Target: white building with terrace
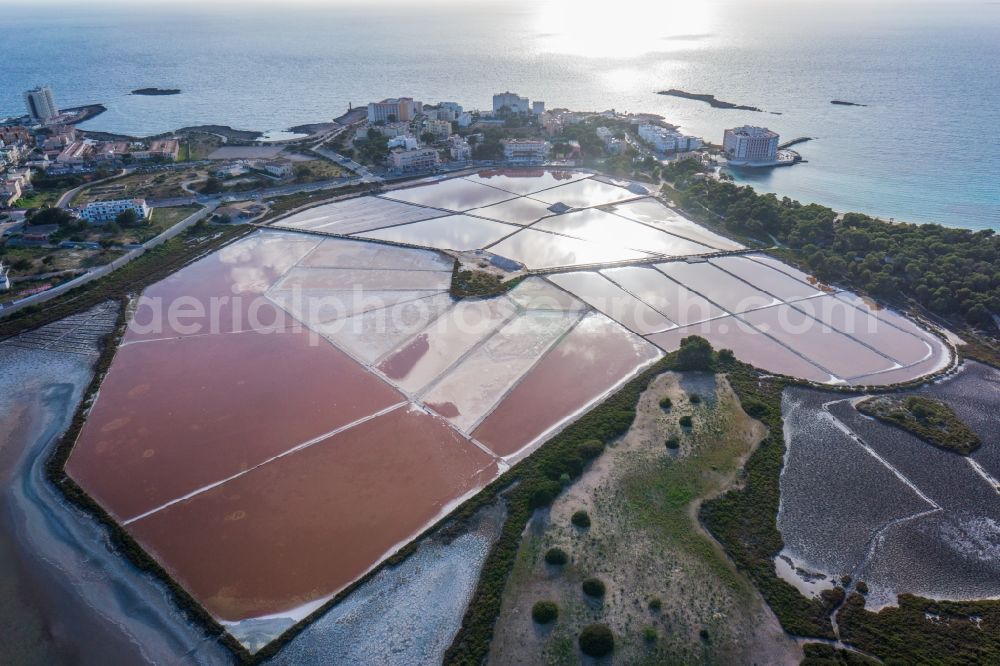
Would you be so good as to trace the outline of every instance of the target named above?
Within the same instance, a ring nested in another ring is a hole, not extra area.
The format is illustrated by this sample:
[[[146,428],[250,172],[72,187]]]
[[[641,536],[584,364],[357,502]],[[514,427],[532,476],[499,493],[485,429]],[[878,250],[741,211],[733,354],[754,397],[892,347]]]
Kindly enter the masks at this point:
[[[552,147],[548,141],[531,139],[505,139],[500,141],[503,151],[505,160],[515,164],[538,164],[544,162],[548,157]]]
[[[80,218],[92,224],[101,224],[115,220],[121,213],[130,210],[135,212],[140,219],[147,219],[151,213],[151,209],[144,199],[124,199],[120,200],[91,202],[81,211]]]

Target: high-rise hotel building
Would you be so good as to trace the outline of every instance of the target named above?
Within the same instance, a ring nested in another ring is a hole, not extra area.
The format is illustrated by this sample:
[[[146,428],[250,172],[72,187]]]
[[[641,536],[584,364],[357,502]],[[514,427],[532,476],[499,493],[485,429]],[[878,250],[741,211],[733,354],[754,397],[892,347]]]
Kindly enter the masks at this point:
[[[59,111],[54,99],[51,89],[47,86],[41,86],[24,93],[24,97],[27,110],[32,119],[44,123],[59,115]]]
[[[779,138],[778,134],[766,128],[750,126],[744,126],[725,130],[723,146],[724,153],[732,164],[760,163],[774,162],[777,158],[777,154]]]

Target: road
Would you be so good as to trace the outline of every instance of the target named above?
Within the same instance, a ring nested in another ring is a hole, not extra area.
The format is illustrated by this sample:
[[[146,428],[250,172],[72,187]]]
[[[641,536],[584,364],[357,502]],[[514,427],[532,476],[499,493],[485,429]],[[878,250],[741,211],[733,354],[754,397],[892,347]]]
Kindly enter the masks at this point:
[[[261,200],[301,193],[349,186],[367,182],[377,182],[358,177],[340,178],[309,183],[293,184],[244,192],[215,195],[206,195],[198,194],[187,197],[180,197],[152,200],[146,202],[152,207],[167,207],[193,205],[216,205],[244,201]]]
[[[69,204],[79,191],[86,188],[127,175],[131,171],[128,169],[122,169],[120,172],[112,176],[86,183],[65,192],[61,195],[56,204],[58,208],[67,209]]]
[[[383,180],[373,173],[366,167],[334,151],[324,147],[324,144],[335,138],[344,132],[352,129],[355,125],[347,125],[336,129],[325,135],[311,147],[312,151],[350,171],[354,172],[359,178],[361,183],[377,183]]]

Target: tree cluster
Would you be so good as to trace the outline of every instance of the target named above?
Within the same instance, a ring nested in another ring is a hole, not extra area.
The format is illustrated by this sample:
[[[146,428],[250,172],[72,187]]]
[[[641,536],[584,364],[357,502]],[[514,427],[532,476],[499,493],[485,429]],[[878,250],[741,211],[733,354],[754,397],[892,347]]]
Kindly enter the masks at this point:
[[[691,183],[679,191],[680,203],[688,210],[722,224],[732,232],[788,246],[810,271],[822,280],[839,282],[884,298],[903,296],[915,300],[938,315],[962,317],[972,325],[992,326],[991,313],[1000,312],[1000,238],[990,229],[977,231],[946,227],[936,224],[893,224],[854,212],[839,216],[832,209],[815,204],[804,204],[772,194],[758,194],[749,186],[738,186],[730,182],[705,179]]]

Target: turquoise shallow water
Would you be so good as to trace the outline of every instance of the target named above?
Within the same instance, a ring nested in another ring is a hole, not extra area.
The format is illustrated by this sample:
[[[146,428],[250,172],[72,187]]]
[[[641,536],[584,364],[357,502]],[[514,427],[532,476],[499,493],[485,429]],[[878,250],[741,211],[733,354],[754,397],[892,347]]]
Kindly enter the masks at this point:
[[[105,102],[110,110],[90,123],[89,128],[142,135],[199,123],[218,123],[266,131],[338,116],[349,104],[405,93],[427,101],[455,100],[471,108],[489,106],[491,93],[509,88],[554,107],[655,112],[690,131],[720,143],[723,128],[746,123],[766,124],[786,138],[814,136],[799,149],[809,163],[740,178],[760,189],[803,200],[905,220],[977,228],[1000,227],[1000,4],[983,2],[766,2],[644,3],[632,0],[590,8],[578,3],[545,0],[528,3],[438,3],[429,6],[283,3],[278,7],[210,3],[149,6],[137,2],[103,6],[15,5],[4,9],[5,40],[0,43],[0,113],[21,113],[21,91],[42,82],[53,85],[60,105]],[[756,106],[781,115],[712,109],[698,102],[655,95],[668,87],[711,93],[724,100]],[[184,94],[168,97],[136,97],[127,92],[143,86],[179,87]],[[831,99],[856,101],[867,107],[833,107]]]

